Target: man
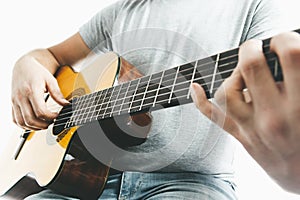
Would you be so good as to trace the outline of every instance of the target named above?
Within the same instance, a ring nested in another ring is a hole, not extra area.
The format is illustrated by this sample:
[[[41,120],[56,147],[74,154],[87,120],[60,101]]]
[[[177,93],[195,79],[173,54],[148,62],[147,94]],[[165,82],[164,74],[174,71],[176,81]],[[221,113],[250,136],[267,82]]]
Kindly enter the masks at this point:
[[[53,75],[59,66],[67,64],[73,66],[87,57],[90,53],[102,54],[109,51],[114,51],[138,68],[143,73],[147,75],[202,58],[238,46],[247,39],[269,37],[278,32],[281,23],[277,6],[273,0],[254,0],[250,1],[230,0],[224,1],[220,0],[206,1],[192,0],[188,2],[184,1],[158,1],[140,0],[136,1],[124,0],[117,3],[101,11],[89,22],[81,27],[78,33],[61,43],[46,49],[35,50],[21,57],[14,67],[12,88],[13,114],[14,121],[21,127],[32,130],[38,130],[47,128],[49,124],[57,115],[46,108],[43,97],[46,90],[61,105],[69,104],[62,96]],[[190,104],[153,112],[153,124],[146,142],[129,150],[139,155],[133,158],[130,153],[124,155],[116,169],[124,172],[111,175],[102,195],[101,199],[213,199],[236,199],[234,190],[232,162],[233,158],[234,142],[224,131],[200,114],[193,104]],[[54,198],[68,198],[47,190],[42,193],[28,199]],[[32,78],[32,72],[39,75]]]
[[[299,91],[300,44],[300,37],[298,33],[284,33],[271,39],[270,49],[277,54],[282,67],[284,77],[284,81],[276,84],[266,62],[262,49],[262,43],[256,40],[252,40],[245,43],[241,46],[239,55],[240,61],[234,73],[225,81],[216,94],[215,97],[218,106],[210,103],[203,94],[202,88],[195,84],[193,86],[194,90],[193,97],[200,110],[208,117],[214,121],[238,139],[249,153],[278,184],[288,191],[300,194],[300,174],[298,169],[300,164],[300,149],[299,144],[300,140],[299,125],[299,105],[298,101]],[[243,94],[244,88],[247,88],[250,95],[251,100],[246,100]]]

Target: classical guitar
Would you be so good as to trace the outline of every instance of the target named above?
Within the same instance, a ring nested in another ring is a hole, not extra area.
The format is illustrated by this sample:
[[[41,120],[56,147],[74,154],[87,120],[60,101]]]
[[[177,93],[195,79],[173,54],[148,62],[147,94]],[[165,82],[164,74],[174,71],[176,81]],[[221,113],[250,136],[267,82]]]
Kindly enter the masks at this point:
[[[59,112],[59,116],[47,130],[35,131],[22,131],[18,134],[13,134],[5,150],[0,157],[0,194],[8,193],[25,177],[30,174],[40,186],[50,188],[60,193],[82,199],[95,199],[100,196],[109,174],[110,164],[115,159],[112,155],[105,164],[95,159],[83,144],[80,135],[88,134],[92,136],[100,133],[89,128],[89,134],[82,130],[91,124],[96,123],[100,125],[107,138],[115,144],[121,147],[137,145],[145,141],[151,125],[151,118],[150,111],[191,103],[190,84],[196,82],[202,85],[208,98],[212,97],[216,90],[226,78],[230,76],[238,61],[238,47],[212,56],[146,76],[144,76],[124,59],[112,52],[102,55],[85,68],[79,72],[75,72],[68,66],[61,67],[56,73],[56,77],[63,94],[72,103],[62,108],[57,105],[51,97],[47,98],[47,105]],[[270,39],[265,39],[263,43],[263,49],[271,71],[276,81],[283,80],[281,68],[276,55],[269,50]],[[123,121],[126,126],[119,127],[116,123],[116,119]],[[120,84],[113,86],[117,77]],[[68,155],[72,155],[72,159],[67,159]]]

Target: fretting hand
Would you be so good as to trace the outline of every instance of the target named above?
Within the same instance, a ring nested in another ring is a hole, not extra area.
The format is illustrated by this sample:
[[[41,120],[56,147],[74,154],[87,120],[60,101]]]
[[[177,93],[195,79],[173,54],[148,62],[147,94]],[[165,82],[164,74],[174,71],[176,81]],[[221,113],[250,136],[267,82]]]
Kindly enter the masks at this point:
[[[225,81],[215,94],[215,105],[206,99],[204,91],[199,84],[192,84],[192,94],[194,102],[201,112],[236,138],[245,148],[249,153],[263,168],[267,173],[285,189],[300,194],[300,103],[300,38],[299,34],[293,32],[279,35],[272,38],[270,46],[270,50],[277,54],[283,71],[284,78],[284,82],[280,83],[275,83],[265,59],[262,49],[262,41],[251,40],[245,43],[240,47],[238,65],[231,76]],[[244,90],[246,87],[251,101],[245,99]]]

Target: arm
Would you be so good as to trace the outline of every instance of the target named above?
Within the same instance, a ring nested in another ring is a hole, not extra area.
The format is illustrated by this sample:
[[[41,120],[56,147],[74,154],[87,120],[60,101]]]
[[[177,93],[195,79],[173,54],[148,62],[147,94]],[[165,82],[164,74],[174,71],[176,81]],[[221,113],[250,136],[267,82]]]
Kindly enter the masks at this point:
[[[216,105],[212,104],[206,99],[202,88],[196,84],[192,85],[193,91],[193,98],[199,110],[235,137],[245,148],[249,153],[275,181],[285,189],[292,192],[300,194],[300,121],[299,114],[300,108],[299,104],[300,100],[299,84],[300,80],[300,36],[296,33],[287,33],[274,37],[271,41],[270,49],[278,55],[282,68],[284,76],[284,82],[279,84],[275,82],[270,72],[263,54],[261,42],[253,40],[245,43],[241,46],[239,54],[239,63],[233,74],[224,82],[215,95]],[[242,90],[246,88],[249,90],[250,100],[246,100]]]
[[[87,56],[90,51],[82,39],[79,33],[77,33],[68,39],[59,44],[46,49],[39,49],[31,51],[20,58],[16,63],[13,70],[12,83],[12,111],[13,121],[19,126],[25,129],[38,130],[47,128],[53,119],[57,117],[57,113],[53,113],[47,109],[44,99],[44,93],[48,92],[57,103],[61,105],[67,105],[68,101],[63,98],[55,78],[53,75],[59,67],[66,64],[73,65]]]

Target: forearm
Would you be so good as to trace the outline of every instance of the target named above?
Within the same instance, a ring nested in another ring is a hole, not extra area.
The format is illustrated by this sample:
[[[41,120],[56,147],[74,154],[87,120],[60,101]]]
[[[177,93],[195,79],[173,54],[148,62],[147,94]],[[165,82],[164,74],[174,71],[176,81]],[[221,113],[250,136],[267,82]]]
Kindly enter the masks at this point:
[[[16,64],[16,66],[23,65],[26,63],[38,62],[40,65],[41,66],[45,67],[51,74],[54,74],[58,68],[61,64],[57,61],[54,55],[47,49],[37,49],[32,51],[31,51],[26,54],[19,59]]]

